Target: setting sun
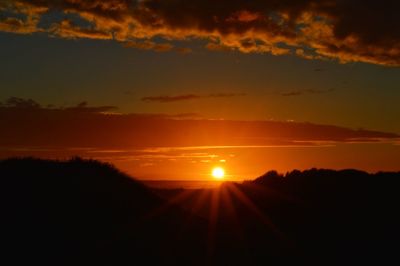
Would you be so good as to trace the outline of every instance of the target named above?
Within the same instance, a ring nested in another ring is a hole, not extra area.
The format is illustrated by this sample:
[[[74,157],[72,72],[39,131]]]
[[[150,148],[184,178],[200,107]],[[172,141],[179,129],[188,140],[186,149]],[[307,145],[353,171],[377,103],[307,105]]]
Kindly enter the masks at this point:
[[[215,179],[219,179],[219,180],[224,178],[225,174],[225,172],[223,168],[219,167],[215,167],[212,171],[212,175]]]

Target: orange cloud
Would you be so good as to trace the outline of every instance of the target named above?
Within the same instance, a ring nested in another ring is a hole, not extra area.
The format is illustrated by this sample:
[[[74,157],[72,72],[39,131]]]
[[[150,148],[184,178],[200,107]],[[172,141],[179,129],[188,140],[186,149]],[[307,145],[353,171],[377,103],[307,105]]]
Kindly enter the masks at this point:
[[[152,41],[146,40],[142,42],[134,41],[130,41],[123,43],[124,47],[130,48],[134,48],[144,50],[153,50],[157,52],[165,52],[173,50],[174,46],[172,44],[166,43],[156,43]]]
[[[2,5],[1,9],[13,14],[25,15],[27,19],[18,21],[11,16],[0,22],[0,30],[19,33],[31,33],[37,31],[46,31],[59,37],[78,38],[113,39],[141,49],[152,49],[158,51],[174,50],[167,44],[159,44],[151,40],[156,37],[167,40],[191,40],[195,38],[209,41],[207,48],[211,50],[234,50],[246,53],[268,53],[276,55],[292,54],[308,59],[335,59],[343,63],[350,62],[364,62],[392,66],[400,66],[400,21],[397,16],[397,12],[400,8],[400,1],[389,1],[382,3],[377,1],[341,0],[328,0],[248,1],[244,0],[230,1],[192,0],[188,5],[186,0],[143,0],[139,1],[123,0],[61,0],[57,1],[43,0],[14,0]],[[94,26],[90,28],[65,22],[55,22],[51,28],[40,28],[38,23],[42,14],[48,10],[60,10],[67,16],[74,13]]]
[[[74,25],[71,21],[67,20],[64,20],[58,24],[53,24],[49,31],[50,32],[55,35],[63,38],[74,39],[78,38],[101,39],[108,39],[112,38],[112,34],[108,32],[105,32],[101,30],[93,29],[89,28],[85,28]]]
[[[232,48],[228,46],[226,46],[222,44],[212,42],[210,43],[209,43],[205,46],[208,50],[213,51],[219,51],[217,52],[226,51],[232,51]]]

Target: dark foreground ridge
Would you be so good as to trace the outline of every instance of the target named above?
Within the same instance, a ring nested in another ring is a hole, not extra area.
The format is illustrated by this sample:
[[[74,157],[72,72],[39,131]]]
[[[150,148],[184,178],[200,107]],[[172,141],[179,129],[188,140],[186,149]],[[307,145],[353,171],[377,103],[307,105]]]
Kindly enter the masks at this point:
[[[323,170],[294,171],[283,176],[272,171],[254,181],[241,184],[225,183],[219,189],[199,190],[151,190],[108,164],[76,158],[69,161],[50,161],[34,159],[11,159],[0,161],[1,225],[0,231],[2,244],[0,261],[5,265],[37,264],[76,265],[84,263],[88,265],[349,265],[360,265],[368,263],[387,265],[398,265],[400,222],[398,217],[400,173],[384,173],[370,174],[354,170],[335,171]]]

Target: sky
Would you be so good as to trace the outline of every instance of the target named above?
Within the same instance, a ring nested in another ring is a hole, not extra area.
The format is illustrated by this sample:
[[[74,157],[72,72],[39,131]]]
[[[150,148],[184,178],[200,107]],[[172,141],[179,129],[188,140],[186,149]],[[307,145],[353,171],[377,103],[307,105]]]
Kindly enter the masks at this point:
[[[84,1],[80,0],[0,0],[0,125],[0,157],[27,156],[64,159],[75,155],[108,161],[137,178],[148,179],[209,179],[211,169],[216,166],[224,167],[230,179],[251,179],[273,168],[282,172],[295,169],[322,168],[355,168],[371,171],[400,171],[400,105],[400,21],[397,17],[398,1],[321,0],[277,1],[139,0]]]

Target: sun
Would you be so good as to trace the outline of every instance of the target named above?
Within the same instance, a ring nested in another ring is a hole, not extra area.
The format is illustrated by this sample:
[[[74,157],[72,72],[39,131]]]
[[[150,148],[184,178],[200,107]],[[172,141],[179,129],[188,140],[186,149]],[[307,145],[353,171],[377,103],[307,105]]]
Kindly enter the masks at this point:
[[[212,176],[216,179],[220,180],[224,178],[225,174],[225,170],[223,168],[219,167],[214,167],[216,168],[213,168],[212,172]]]

